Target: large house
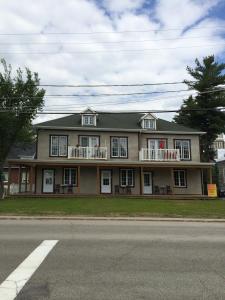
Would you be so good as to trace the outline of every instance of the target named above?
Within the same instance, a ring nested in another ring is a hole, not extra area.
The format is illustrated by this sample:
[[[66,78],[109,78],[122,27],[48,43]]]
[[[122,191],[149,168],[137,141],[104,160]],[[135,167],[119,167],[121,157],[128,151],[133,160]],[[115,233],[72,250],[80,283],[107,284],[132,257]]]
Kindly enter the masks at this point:
[[[124,113],[108,113],[98,112],[88,109],[81,113],[77,113],[61,118],[37,124],[37,145],[35,158],[12,159],[8,161],[9,165],[17,166],[28,169],[28,182],[25,193],[42,194],[60,194],[97,195],[101,194],[128,195],[190,195],[201,196],[203,192],[203,183],[210,183],[212,179],[211,171],[212,163],[204,163],[200,161],[199,136],[205,133],[157,118],[151,113],[128,112]],[[207,182],[203,181],[203,174],[208,173]]]

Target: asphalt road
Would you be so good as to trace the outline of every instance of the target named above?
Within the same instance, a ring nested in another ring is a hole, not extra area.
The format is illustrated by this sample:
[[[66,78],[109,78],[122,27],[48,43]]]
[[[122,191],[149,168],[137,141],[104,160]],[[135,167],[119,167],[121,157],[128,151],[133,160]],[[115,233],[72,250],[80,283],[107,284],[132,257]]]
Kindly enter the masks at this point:
[[[166,299],[225,300],[225,223],[152,222],[136,221],[45,221],[32,220],[26,221],[0,220],[0,285],[43,240],[59,240],[59,241],[20,292],[16,298],[18,300],[33,299],[69,299],[74,300],[78,299],[91,300]]]

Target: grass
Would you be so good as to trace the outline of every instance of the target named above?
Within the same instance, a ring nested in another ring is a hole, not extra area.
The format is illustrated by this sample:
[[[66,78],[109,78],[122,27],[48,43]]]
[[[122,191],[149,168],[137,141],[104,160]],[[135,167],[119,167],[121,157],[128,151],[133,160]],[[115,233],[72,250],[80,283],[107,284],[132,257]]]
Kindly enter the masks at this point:
[[[102,216],[146,216],[169,217],[185,217],[208,218],[225,218],[225,201],[216,199],[208,200],[158,200],[139,198],[115,198],[97,197],[51,198],[21,198],[11,197],[4,200],[0,200],[0,215],[65,215],[69,216],[73,215]]]

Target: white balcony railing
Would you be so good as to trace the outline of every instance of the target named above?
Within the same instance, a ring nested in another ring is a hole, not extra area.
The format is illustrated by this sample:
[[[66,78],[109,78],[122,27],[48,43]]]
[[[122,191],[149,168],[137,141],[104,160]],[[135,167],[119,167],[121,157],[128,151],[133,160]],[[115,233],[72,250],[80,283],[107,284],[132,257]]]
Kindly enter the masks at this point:
[[[73,159],[99,159],[106,160],[107,158],[107,148],[105,147],[82,147],[68,146],[68,158]]]
[[[142,148],[139,153],[139,160],[144,161],[180,161],[180,154],[179,149],[156,149]]]

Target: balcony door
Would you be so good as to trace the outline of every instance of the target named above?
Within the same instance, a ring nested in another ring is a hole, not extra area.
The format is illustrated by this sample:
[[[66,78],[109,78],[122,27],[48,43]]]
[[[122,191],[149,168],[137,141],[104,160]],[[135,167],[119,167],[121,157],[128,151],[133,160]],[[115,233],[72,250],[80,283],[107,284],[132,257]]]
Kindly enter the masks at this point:
[[[80,136],[80,146],[83,147],[94,147],[99,146],[99,137],[97,136]]]
[[[99,137],[97,136],[80,136],[80,146],[84,148],[81,149],[81,156],[87,158],[93,158],[97,156],[97,152],[95,151],[98,151],[99,143]]]
[[[163,155],[163,152],[159,150],[166,149],[166,140],[164,139],[148,139],[148,146],[150,159],[156,160],[161,159],[162,159]]]

